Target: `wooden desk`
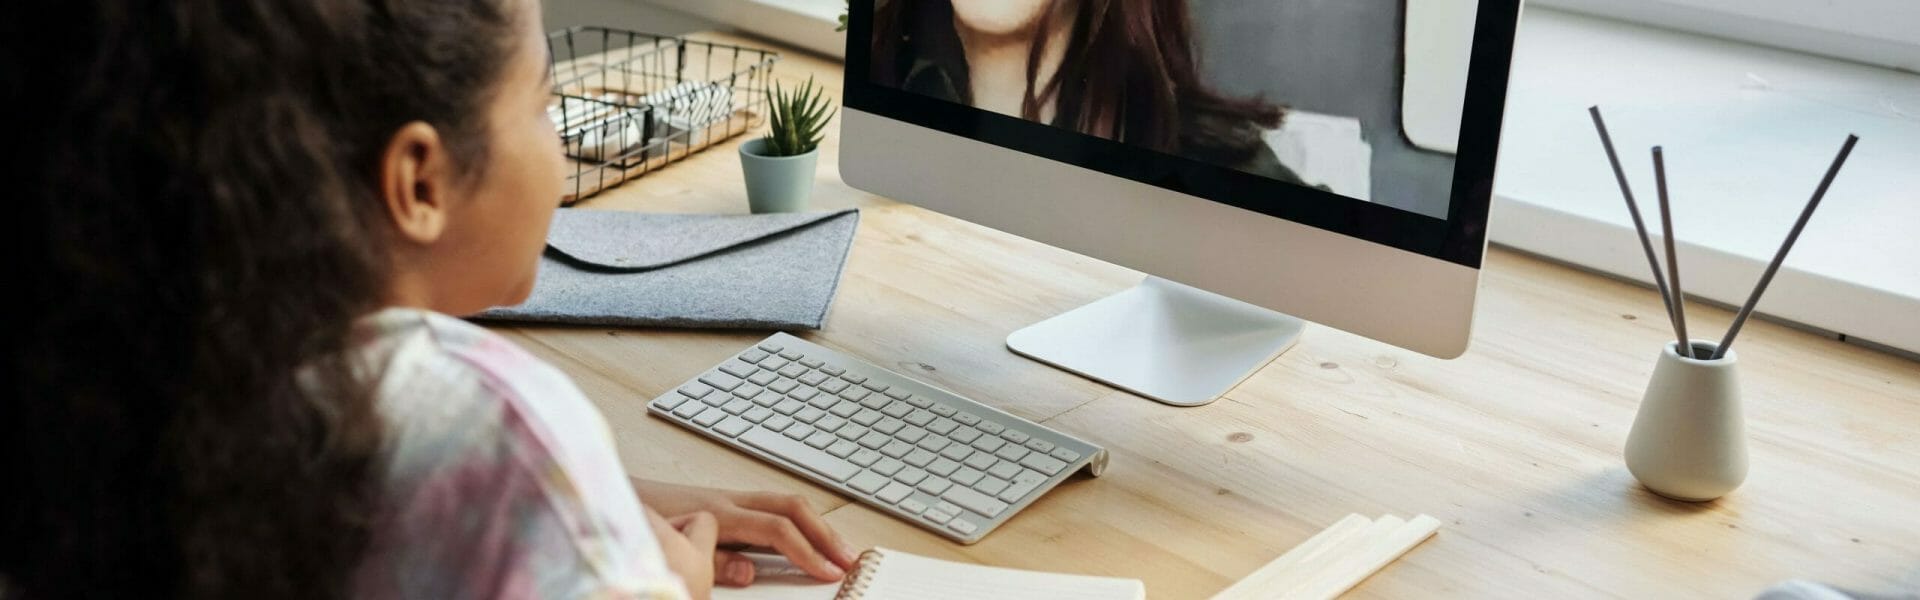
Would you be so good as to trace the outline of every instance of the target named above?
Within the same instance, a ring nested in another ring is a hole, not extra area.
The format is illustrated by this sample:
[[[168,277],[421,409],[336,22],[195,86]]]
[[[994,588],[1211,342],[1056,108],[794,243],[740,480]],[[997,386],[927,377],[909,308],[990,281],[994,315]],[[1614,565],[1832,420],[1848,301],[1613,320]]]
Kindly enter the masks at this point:
[[[1352,597],[1748,597],[1774,582],[1796,576],[1871,591],[1920,589],[1920,364],[1763,322],[1749,324],[1739,346],[1751,437],[1751,474],[1744,487],[1716,503],[1690,504],[1664,500],[1639,487],[1622,465],[1622,446],[1658,349],[1669,336],[1656,293],[1496,248],[1486,261],[1473,347],[1461,360],[1440,361],[1323,327],[1311,327],[1300,344],[1212,406],[1174,409],[1013,355],[1002,343],[1010,331],[1133,285],[1142,274],[847,188],[837,177],[838,138],[825,141],[813,202],[821,210],[857,206],[865,211],[842,286],[824,330],[799,335],[1107,446],[1113,459],[1105,477],[1071,479],[975,546],[960,547],[646,414],[644,403],[770,332],[505,326],[501,330],[574,377],[612,422],[626,467],[635,476],[712,486],[803,493],[852,541],[946,558],[1025,568],[1143,578],[1154,598],[1205,598],[1349,513],[1431,514],[1446,523],[1438,535],[1356,589]],[[679,212],[745,212],[737,154],[729,143],[587,201],[584,207]],[[775,74],[788,83],[811,75],[838,90],[838,64],[788,52]],[[1731,318],[1725,311],[1696,306],[1689,314],[1698,331],[1720,330]]]

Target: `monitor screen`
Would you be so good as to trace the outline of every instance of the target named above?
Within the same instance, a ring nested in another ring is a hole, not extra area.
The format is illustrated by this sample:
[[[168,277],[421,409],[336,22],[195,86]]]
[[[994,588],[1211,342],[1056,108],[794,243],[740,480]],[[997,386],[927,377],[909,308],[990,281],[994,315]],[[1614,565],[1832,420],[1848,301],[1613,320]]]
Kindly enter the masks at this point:
[[[1455,127],[1467,69],[1464,50],[1451,65],[1417,61],[1437,50],[1436,44],[1470,45],[1473,24],[1470,1],[1465,15],[1421,9],[1446,2],[1412,0],[1414,26],[1406,29],[1408,7],[1399,0],[1282,1],[1233,1],[875,0],[870,77],[874,83],[1074,131],[1439,218],[1445,218],[1454,161],[1449,144],[1420,145],[1409,134],[1408,117],[1417,133],[1423,114],[1402,114],[1403,90],[1436,79],[1450,80]],[[1405,68],[1400,57],[1410,42],[1430,48]],[[1453,74],[1423,74],[1423,69],[1452,68]]]

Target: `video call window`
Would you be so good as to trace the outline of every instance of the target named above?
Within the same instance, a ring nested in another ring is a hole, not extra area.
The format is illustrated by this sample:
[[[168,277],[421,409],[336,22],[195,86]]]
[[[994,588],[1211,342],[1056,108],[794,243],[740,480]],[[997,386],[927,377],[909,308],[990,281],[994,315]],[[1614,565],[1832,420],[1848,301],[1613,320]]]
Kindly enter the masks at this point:
[[[1470,47],[1472,11],[1466,0],[875,0],[869,79],[880,85],[1032,121],[1440,218],[1446,217],[1454,164],[1453,139],[1412,139],[1407,131],[1440,131],[1434,138],[1457,135],[1459,114],[1433,116],[1464,95],[1465,61],[1403,60],[1403,48]],[[1403,102],[1427,102],[1429,98],[1402,97],[1410,91],[1445,99],[1440,110],[1403,111]],[[1432,8],[1407,14],[1406,3],[1467,7],[1435,22]],[[1408,18],[1424,19],[1409,40]]]

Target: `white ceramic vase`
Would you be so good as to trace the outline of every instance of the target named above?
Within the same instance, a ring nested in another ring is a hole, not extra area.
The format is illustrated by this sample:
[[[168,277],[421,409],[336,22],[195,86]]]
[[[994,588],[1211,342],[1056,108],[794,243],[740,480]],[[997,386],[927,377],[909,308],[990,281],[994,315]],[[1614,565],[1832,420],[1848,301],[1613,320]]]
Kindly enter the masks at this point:
[[[1731,351],[1719,360],[1690,359],[1679,355],[1677,342],[1669,342],[1659,357],[1626,443],[1625,459],[1630,472],[1651,491],[1676,500],[1696,502],[1718,499],[1741,485],[1748,471],[1747,443],[1736,364],[1738,355]],[[1692,343],[1696,356],[1709,356],[1718,344],[1697,340]]]

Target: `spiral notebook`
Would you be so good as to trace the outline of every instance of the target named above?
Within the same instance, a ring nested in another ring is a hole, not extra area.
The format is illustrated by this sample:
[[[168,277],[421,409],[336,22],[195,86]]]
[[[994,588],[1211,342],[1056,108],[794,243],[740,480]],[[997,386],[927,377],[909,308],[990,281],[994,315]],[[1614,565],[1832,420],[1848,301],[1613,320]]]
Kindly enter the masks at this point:
[[[1133,579],[1046,573],[939,560],[878,547],[862,554],[853,572],[841,583],[821,583],[807,576],[778,556],[749,555],[757,565],[755,584],[742,588],[714,588],[713,600],[965,600],[988,598],[998,600],[1138,600],[1146,598],[1143,582]]]

